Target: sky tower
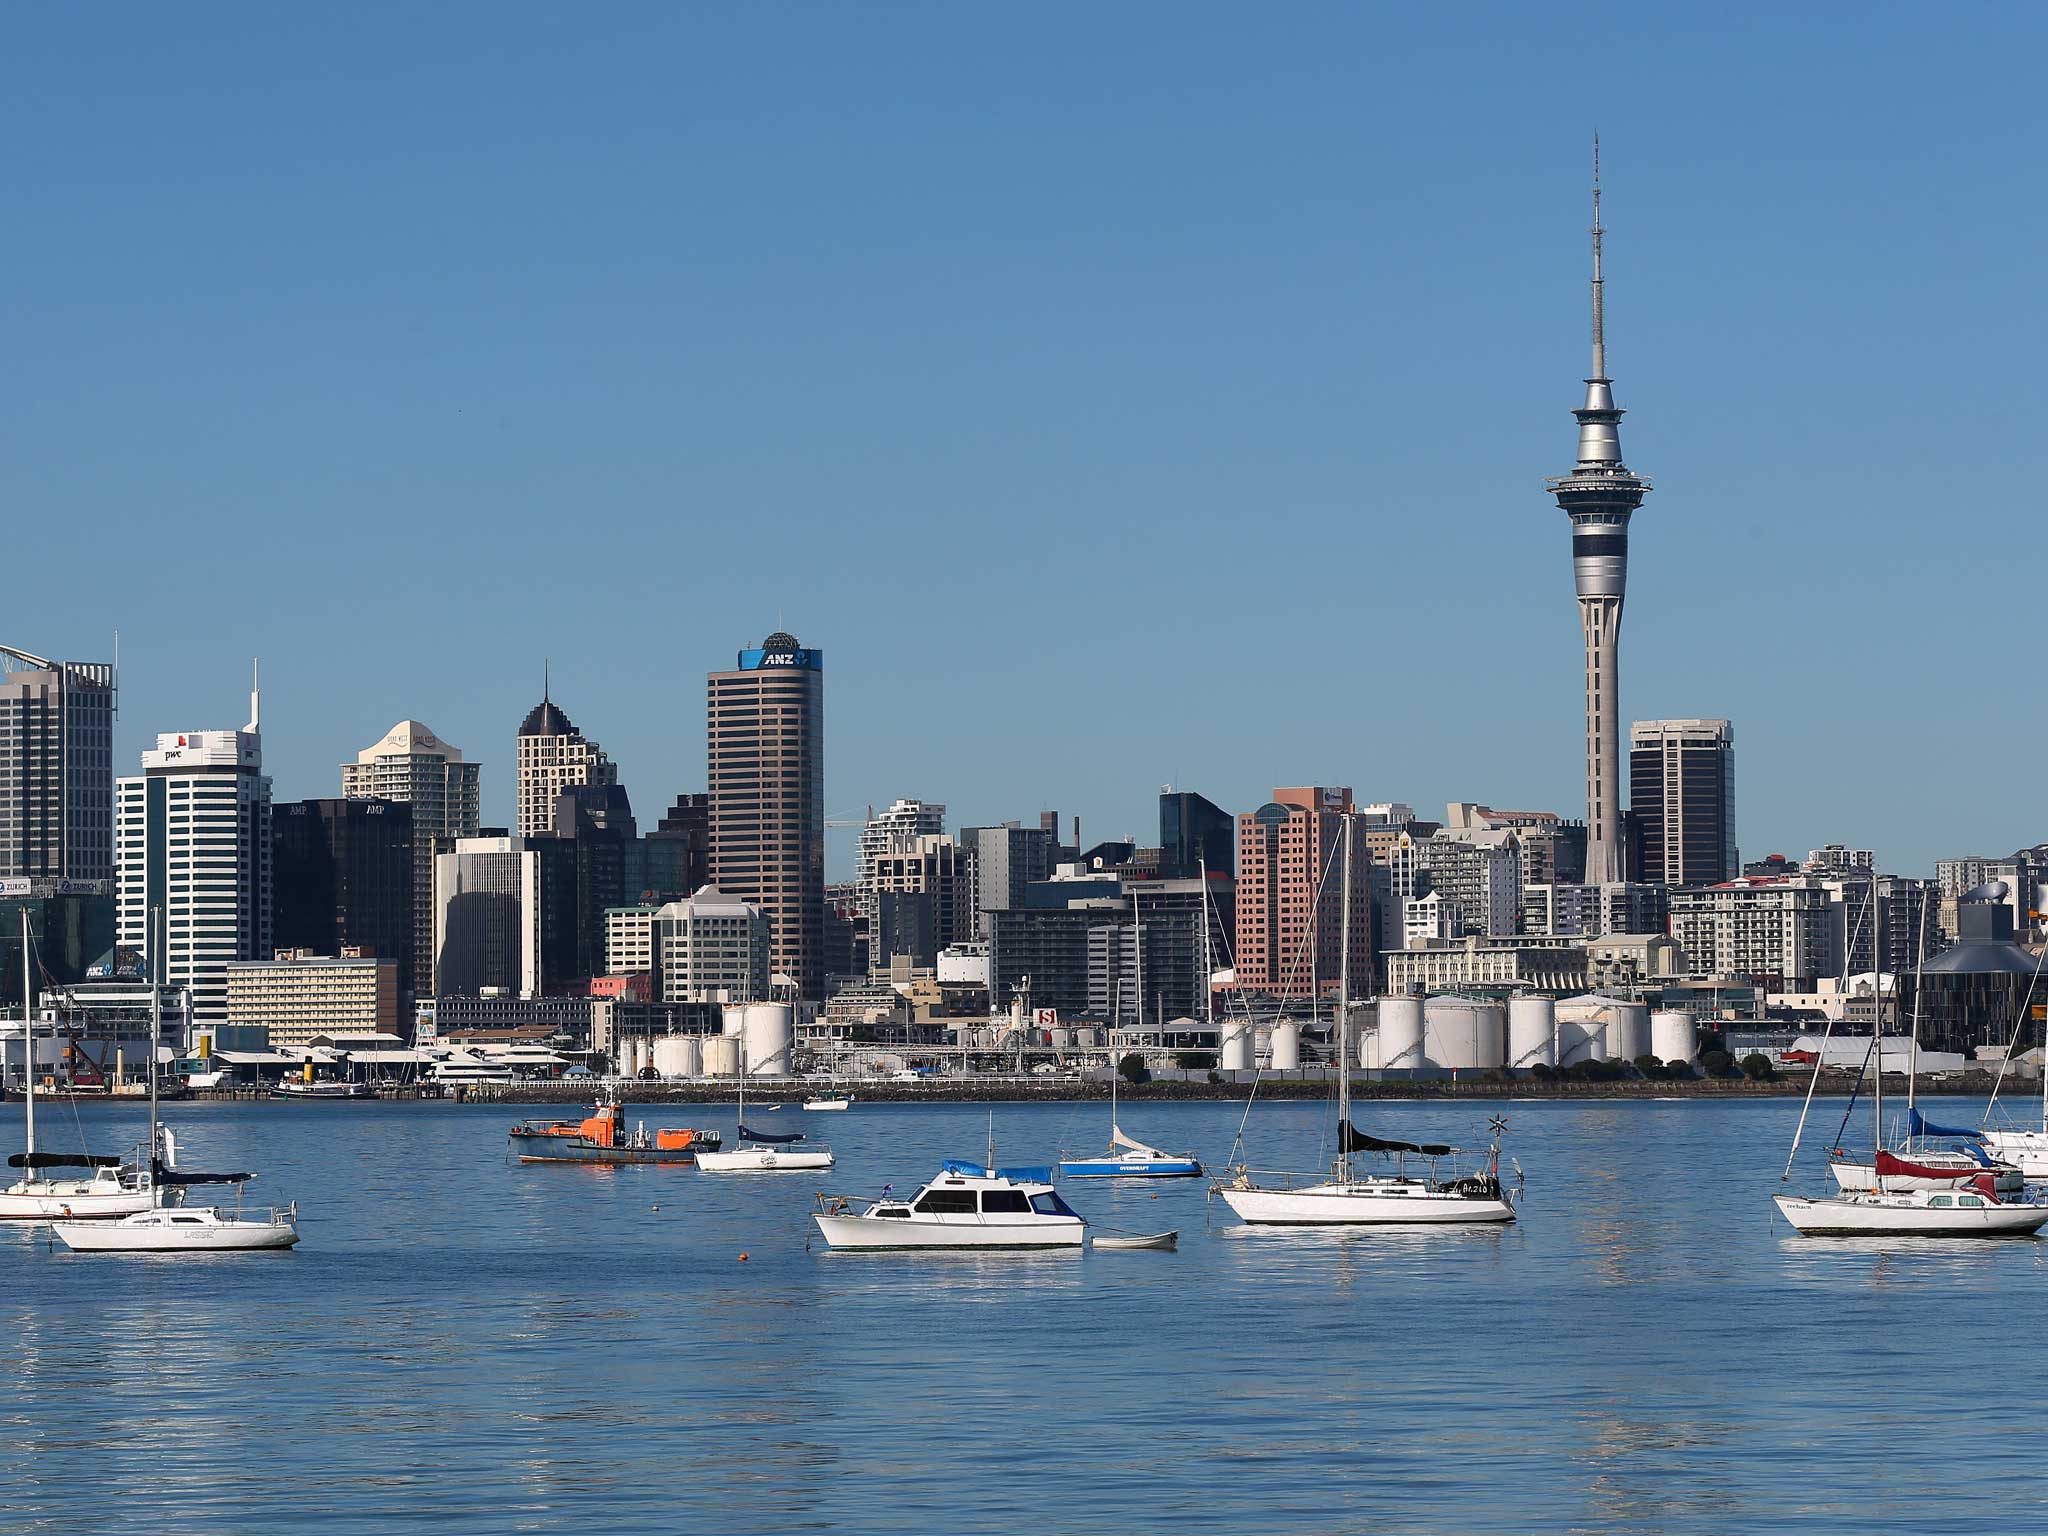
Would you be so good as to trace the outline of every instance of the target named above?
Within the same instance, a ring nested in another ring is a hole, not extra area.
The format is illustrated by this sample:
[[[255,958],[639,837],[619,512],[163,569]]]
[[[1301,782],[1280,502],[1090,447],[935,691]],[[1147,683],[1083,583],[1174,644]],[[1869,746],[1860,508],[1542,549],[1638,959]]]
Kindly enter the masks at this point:
[[[1598,136],[1594,138],[1591,308],[1592,364],[1584,405],[1573,412],[1579,423],[1577,465],[1571,473],[1545,482],[1571,520],[1574,570],[1585,644],[1586,734],[1588,806],[1587,883],[1608,883],[1623,879],[1620,821],[1621,770],[1618,704],[1618,639],[1626,588],[1629,519],[1652,487],[1648,479],[1632,473],[1623,462],[1617,429],[1623,411],[1615,405],[1606,368]]]

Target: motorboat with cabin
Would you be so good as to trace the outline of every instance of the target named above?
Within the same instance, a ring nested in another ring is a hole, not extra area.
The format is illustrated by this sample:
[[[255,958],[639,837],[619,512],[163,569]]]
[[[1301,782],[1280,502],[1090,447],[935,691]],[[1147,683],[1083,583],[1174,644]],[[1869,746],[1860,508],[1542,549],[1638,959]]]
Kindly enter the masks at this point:
[[[1000,1167],[969,1160],[947,1159],[939,1175],[906,1200],[893,1197],[886,1186],[881,1197],[870,1200],[820,1194],[814,1219],[825,1241],[834,1249],[869,1250],[947,1249],[956,1250],[1081,1249],[1087,1224],[1052,1187],[1050,1167]]]
[[[718,1132],[689,1129],[659,1129],[650,1134],[643,1123],[627,1131],[621,1106],[615,1099],[596,1103],[591,1114],[580,1120],[528,1121],[515,1124],[508,1133],[511,1145],[521,1163],[646,1164],[681,1164],[695,1161],[703,1151],[716,1150],[723,1142]]]

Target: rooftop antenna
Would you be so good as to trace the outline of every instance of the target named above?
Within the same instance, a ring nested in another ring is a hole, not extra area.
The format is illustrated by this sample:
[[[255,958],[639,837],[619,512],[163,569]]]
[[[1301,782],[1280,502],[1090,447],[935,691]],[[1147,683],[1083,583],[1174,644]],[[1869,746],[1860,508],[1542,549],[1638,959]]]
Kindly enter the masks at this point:
[[[544,657],[544,679],[543,702],[547,703],[550,699],[551,675],[551,659]]]
[[[113,651],[112,710],[114,717],[118,717],[120,651],[120,633],[117,627],[114,633]]]
[[[1592,372],[1595,379],[1606,379],[1604,335],[1604,282],[1602,270],[1602,246],[1604,231],[1601,223],[1600,154],[1599,136],[1596,130],[1593,136],[1593,169],[1592,192],[1593,221],[1591,231],[1593,264],[1591,294],[1592,336]]]
[[[260,732],[260,660],[252,657],[252,676],[251,715],[247,731],[252,734]]]

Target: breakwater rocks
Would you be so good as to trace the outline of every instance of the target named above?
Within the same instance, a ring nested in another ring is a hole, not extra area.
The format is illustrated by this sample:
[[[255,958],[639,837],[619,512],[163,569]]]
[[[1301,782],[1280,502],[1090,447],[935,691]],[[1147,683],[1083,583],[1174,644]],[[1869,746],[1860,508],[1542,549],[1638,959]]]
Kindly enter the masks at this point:
[[[1395,1081],[1353,1077],[1350,1094],[1356,1099],[1507,1099],[1608,1100],[1747,1099],[1805,1095],[1810,1074],[1782,1073],[1770,1079],[1726,1078],[1589,1080],[1565,1078],[1492,1078],[1485,1074]],[[788,1080],[749,1080],[749,1100],[764,1105],[779,1099],[792,1110],[814,1093],[853,1094],[857,1103],[1065,1102],[1109,1099],[1111,1087],[1105,1078],[932,1078],[915,1083],[861,1082],[825,1086]],[[1204,1076],[1157,1076],[1138,1084],[1119,1082],[1116,1093],[1124,1100],[1169,1101],[1243,1100],[1252,1090],[1253,1073],[1219,1074],[1223,1081],[1211,1082]],[[621,1099],[628,1103],[731,1103],[736,1096],[732,1082],[648,1082],[618,1084]],[[589,1088],[564,1083],[472,1086],[450,1093],[463,1101],[502,1104],[559,1104],[589,1097]],[[1260,1098],[1323,1099],[1333,1092],[1330,1072],[1261,1077],[1256,1084]],[[1995,1080],[1990,1072],[1946,1074],[1940,1082],[1920,1084],[1920,1096],[1988,1096]],[[1815,1093],[1830,1097],[1846,1096],[1856,1088],[1854,1071],[1824,1072]],[[1906,1091],[1903,1075],[1886,1074],[1886,1093]]]

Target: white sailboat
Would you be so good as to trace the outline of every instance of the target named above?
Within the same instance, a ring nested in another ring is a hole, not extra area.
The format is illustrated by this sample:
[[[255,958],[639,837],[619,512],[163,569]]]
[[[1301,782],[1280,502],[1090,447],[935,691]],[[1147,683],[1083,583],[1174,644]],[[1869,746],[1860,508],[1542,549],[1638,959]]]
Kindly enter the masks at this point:
[[[1215,1191],[1244,1222],[1257,1225],[1459,1225],[1512,1222],[1516,1213],[1498,1177],[1499,1139],[1506,1123],[1496,1116],[1492,1123],[1494,1137],[1479,1173],[1442,1176],[1441,1160],[1459,1155],[1453,1146],[1385,1140],[1360,1133],[1350,1123],[1349,987],[1352,821],[1347,816],[1344,826],[1343,912],[1337,1034],[1338,1153],[1332,1176],[1296,1183],[1292,1176],[1263,1174],[1242,1166]],[[1393,1173],[1354,1175],[1351,1156],[1356,1150],[1384,1154],[1396,1159]],[[1427,1161],[1428,1177],[1407,1173],[1408,1157]]]
[[[750,1130],[745,1123],[745,1081],[743,1061],[738,1088],[739,1100],[737,1145],[730,1149],[700,1150],[696,1159],[699,1169],[706,1172],[787,1171],[820,1170],[834,1166],[834,1155],[828,1144],[807,1142],[801,1133],[775,1134]]]
[[[1172,1155],[1129,1136],[1120,1129],[1117,1104],[1119,1073],[1112,1064],[1110,1079],[1112,1094],[1109,1146],[1104,1156],[1062,1158],[1058,1168],[1068,1178],[1163,1178],[1198,1177],[1204,1172],[1201,1163],[1191,1154]],[[1118,988],[1113,990],[1112,1019],[1119,1015]]]
[[[1994,1192],[2001,1196],[2022,1194],[2026,1185],[2023,1171],[2008,1161],[1991,1157],[1983,1148],[1984,1136],[1977,1131],[1939,1126],[1921,1116],[1916,1105],[1921,979],[1924,975],[1927,909],[1923,902],[1916,965],[1916,984],[1909,1044],[1907,1130],[1905,1138],[1889,1151],[1880,1144],[1868,1158],[1838,1147],[1830,1150],[1829,1169],[1840,1190],[1877,1190],[1881,1187],[1896,1192],[1922,1190],[1951,1192],[1980,1175],[1989,1174]],[[1881,1036],[1882,975],[1875,975],[1880,1026],[1876,1057],[1880,1074],[1884,1063]]]
[[[67,1218],[107,1220],[150,1209],[155,1204],[146,1152],[130,1168],[119,1155],[53,1153],[39,1149],[36,1143],[36,1062],[31,988],[33,971],[29,912],[26,903],[22,908],[25,1149],[7,1160],[11,1166],[21,1170],[20,1178],[0,1192],[0,1219],[37,1220]],[[52,1176],[54,1169],[85,1169],[82,1175]]]
[[[232,1212],[165,1203],[165,1194],[198,1184],[245,1184],[253,1175],[246,1173],[195,1173],[175,1169],[175,1139],[158,1122],[158,989],[152,960],[150,987],[152,1000],[149,1057],[149,1135],[147,1150],[151,1206],[113,1221],[53,1220],[53,1233],[74,1252],[195,1253],[291,1249],[299,1239],[296,1205],[251,1216],[238,1207]],[[152,919],[160,919],[160,909],[152,909]]]
[[[1877,1066],[1872,1102],[1875,1151],[1870,1188],[1845,1189],[1828,1198],[1779,1194],[1772,1198],[1783,1216],[1803,1236],[1904,1236],[1969,1237],[2032,1236],[2048,1223],[2048,1205],[2002,1199],[1988,1170],[1944,1188],[1892,1188],[1893,1167],[1900,1161],[1883,1148],[1882,987],[1878,989],[1873,1025],[1873,1053]],[[1816,1065],[1782,1179],[1789,1180],[1819,1076]],[[1835,1022],[1831,1019],[1823,1038],[1823,1045]]]
[[[2044,1039],[2044,1059],[2040,1129],[1988,1129],[1988,1121],[1997,1096],[1994,1090],[1993,1104],[1986,1109],[1987,1128],[1982,1132],[1984,1142],[2000,1159],[2015,1164],[2028,1179],[2048,1179],[2048,1039]],[[2031,1003],[2040,982],[2043,962],[2048,962],[2048,945],[2044,945],[2015,1021],[2012,1037],[2000,1069],[2001,1084],[2006,1066],[2017,1049],[2025,1023],[2031,1015]]]

